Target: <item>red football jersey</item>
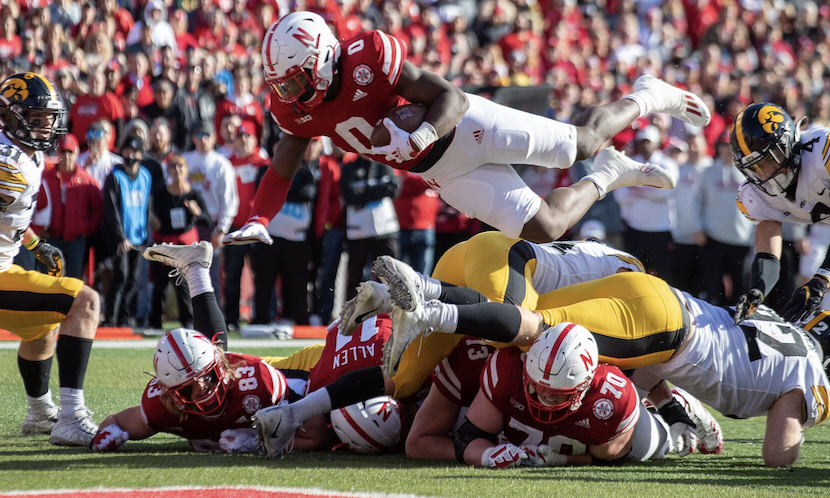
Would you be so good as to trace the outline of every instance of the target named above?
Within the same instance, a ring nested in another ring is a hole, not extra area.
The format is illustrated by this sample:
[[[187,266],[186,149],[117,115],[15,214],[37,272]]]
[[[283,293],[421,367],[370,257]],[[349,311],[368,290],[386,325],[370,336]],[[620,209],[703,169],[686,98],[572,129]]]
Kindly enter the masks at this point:
[[[366,31],[353,38],[341,42],[341,54],[339,60],[339,68],[341,87],[336,97],[330,101],[324,101],[306,114],[294,112],[294,106],[281,103],[278,99],[272,97],[270,108],[272,116],[283,131],[299,137],[310,138],[323,135],[331,138],[335,145],[347,151],[361,153],[374,160],[399,169],[410,170],[428,154],[429,147],[412,160],[401,163],[386,161],[384,155],[371,154],[370,138],[375,125],[394,107],[407,103],[397,92],[395,87],[404,64],[406,49],[398,39],[380,31]]]
[[[634,428],[640,414],[640,402],[632,383],[617,367],[600,363],[580,408],[563,420],[550,424],[541,423],[534,419],[527,410],[523,381],[523,371],[522,352],[516,348],[500,349],[491,356],[481,375],[481,389],[490,401],[502,412],[504,419],[504,432],[510,442],[516,445],[532,445],[547,444],[562,454],[580,454],[585,452],[588,445],[601,445]]]
[[[324,349],[319,360],[310,373],[308,385],[310,393],[329,384],[348,373],[362,369],[382,365],[383,345],[391,333],[392,325],[391,318],[386,314],[382,314],[364,321],[349,337],[339,334],[339,326],[332,327],[328,332]]]
[[[435,369],[432,375],[432,383],[447,399],[460,406],[470,406],[478,392],[481,373],[488,359],[496,348],[487,344],[483,340],[470,336],[464,336],[453,350]]]
[[[218,445],[221,433],[227,429],[251,429],[251,416],[259,409],[276,404],[287,398],[287,383],[282,373],[266,364],[258,357],[237,353],[227,353],[228,359],[238,378],[229,386],[225,401],[225,408],[219,415],[203,416],[188,414],[186,419],[180,420],[179,416],[168,411],[160,400],[161,389],[157,385],[157,379],[153,379],[144,391],[141,402],[141,415],[147,426],[157,431],[175,434],[189,440],[192,447],[198,451],[221,451]]]

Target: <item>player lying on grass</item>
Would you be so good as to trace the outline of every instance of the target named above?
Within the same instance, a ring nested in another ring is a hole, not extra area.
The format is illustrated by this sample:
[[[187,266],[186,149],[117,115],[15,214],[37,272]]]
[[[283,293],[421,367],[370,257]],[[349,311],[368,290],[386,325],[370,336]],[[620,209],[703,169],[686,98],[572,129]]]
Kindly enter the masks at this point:
[[[458,285],[452,285],[431,279],[423,285],[424,292],[431,293],[447,301],[461,304],[485,302],[489,299],[533,307],[542,292],[624,271],[642,271],[642,264],[631,255],[594,242],[566,242],[540,245],[508,237],[498,232],[487,232],[455,246],[443,256],[436,267],[435,276],[443,280],[447,279]],[[449,354],[458,343],[460,336],[445,334],[433,334],[406,352],[398,368],[376,368],[354,373],[290,406],[264,410],[255,417],[261,422],[263,443],[272,457],[279,455],[285,448],[295,429],[301,426],[306,419],[326,413],[339,406],[331,398],[331,392],[350,393],[353,397],[347,400],[352,403],[371,397],[387,394],[399,399],[409,397],[420,389],[436,365]],[[363,282],[356,298],[345,305],[341,322],[344,332],[350,332],[363,320],[377,313],[392,311],[392,298],[386,285],[378,282]],[[693,438],[694,426],[679,405],[673,403],[667,386],[662,384],[662,398],[654,398],[659,407],[676,412],[670,419],[683,423],[672,424],[673,435],[680,437]],[[382,279],[396,277],[395,260],[380,258],[374,269]],[[474,285],[480,293],[461,285]],[[340,393],[338,403],[347,402]],[[690,442],[689,451],[695,447]]]
[[[403,303],[418,302],[413,312],[396,312],[390,344],[390,351],[402,351],[418,337],[434,333],[456,333],[519,346],[528,346],[549,327],[564,322],[581,324],[596,337],[600,361],[627,368],[638,368],[631,378],[639,387],[647,387],[665,379],[686,390],[701,401],[733,419],[767,415],[763,456],[766,466],[789,467],[797,460],[802,439],[801,430],[826,420],[830,406],[827,389],[830,385],[823,367],[824,356],[821,347],[811,335],[782,319],[767,307],[761,307],[752,318],[735,325],[728,311],[672,288],[659,278],[639,273],[624,273],[550,292],[540,297],[535,311],[497,302],[463,305],[448,304],[437,301],[425,302],[413,280],[425,278],[398,261],[395,266],[398,278],[390,278],[390,296],[404,295]],[[397,359],[393,356],[386,365],[396,365]]]
[[[128,440],[144,439],[162,431],[185,437],[196,451],[252,452],[257,449],[250,416],[259,409],[289,400],[296,401],[306,389],[306,377],[310,387],[316,389],[356,369],[380,365],[382,345],[391,332],[391,318],[382,315],[366,321],[352,337],[339,336],[336,326],[331,328],[325,346],[310,346],[287,358],[265,358],[223,351],[210,343],[209,337],[225,335],[225,321],[217,305],[209,277],[212,247],[204,242],[189,246],[163,245],[146,248],[144,256],[148,259],[170,265],[187,280],[193,303],[195,330],[179,329],[168,332],[160,339],[154,355],[155,378],[147,385],[139,405],[109,416],[104,421],[91,446],[95,451],[112,451]],[[385,444],[384,450],[391,449],[400,437],[402,425],[397,402],[387,398],[355,408],[342,404],[350,423],[335,422],[333,431],[326,416],[312,417],[290,442],[294,450],[314,450],[328,447],[340,440],[358,451],[380,451],[372,444]]]
[[[284,375],[255,356],[225,352],[208,339],[225,335],[225,321],[217,304],[209,276],[209,268],[212,257],[212,246],[206,242],[190,246],[178,246],[175,252],[169,250],[172,246],[154,246],[146,249],[144,254],[147,259],[171,265],[187,280],[194,310],[194,330],[178,329],[165,333],[158,342],[153,359],[155,378],[148,383],[138,405],[108,416],[102,423],[90,446],[93,451],[113,451],[128,440],[141,440],[160,432],[171,433],[187,439],[196,451],[252,452],[256,450],[256,441],[249,417],[262,407],[272,405],[288,398],[289,389]]]
[[[488,456],[486,463],[475,456],[468,463],[492,466],[501,463],[507,465],[584,465],[609,461],[661,459],[671,450],[683,456],[690,450],[687,441],[675,439],[669,427],[673,423],[641,406],[629,380],[615,367],[596,363],[596,342],[584,328],[575,325],[566,331],[564,323],[544,333],[525,355],[515,348],[497,350],[480,339],[468,336],[463,338],[449,356],[435,369],[429,393],[415,419],[406,441],[406,453],[409,458],[464,460],[464,446],[480,436],[487,441],[503,430],[511,446],[504,446],[501,458]],[[696,448],[704,453],[718,453],[722,446],[722,436],[718,425],[700,403],[686,393],[674,392],[675,403],[682,404],[693,420],[701,437]],[[550,397],[538,394],[545,389],[542,385],[562,391],[589,386],[570,406],[551,416],[554,410],[546,404]],[[633,415],[636,407],[640,414],[636,422],[626,421],[626,415]],[[567,333],[567,338],[560,342],[558,351],[551,350],[559,336]],[[480,426],[471,422],[488,418]]]
[[[489,358],[481,371],[480,387],[461,425],[453,434],[451,446],[456,458],[461,462],[493,468],[519,466],[553,466],[619,463],[629,460],[663,459],[673,448],[668,426],[662,418],[644,409],[630,380],[617,367],[599,363],[595,339],[587,330],[575,324],[561,323],[543,333],[525,354],[517,348],[500,349]],[[428,442],[447,451],[450,441],[432,439],[407,443],[412,448]],[[711,424],[711,416],[696,402],[693,415],[707,419],[698,421],[701,426]],[[719,431],[705,434],[715,446],[721,442]],[[499,444],[498,436],[503,430],[506,441]]]

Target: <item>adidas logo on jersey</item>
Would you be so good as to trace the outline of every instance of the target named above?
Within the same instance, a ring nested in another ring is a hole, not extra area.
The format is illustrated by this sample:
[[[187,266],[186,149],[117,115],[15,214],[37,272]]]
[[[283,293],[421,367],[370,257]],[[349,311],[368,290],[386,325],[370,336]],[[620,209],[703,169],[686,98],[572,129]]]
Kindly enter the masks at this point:
[[[245,424],[250,422],[250,418],[246,415],[244,415],[240,417],[234,422],[237,424]]]
[[[353,102],[365,97],[369,95],[368,94],[360,89],[357,89],[354,94],[353,98]]]
[[[481,128],[483,129],[476,130],[472,133],[474,133],[474,137],[477,143],[481,145],[486,129]]]
[[[586,418],[575,423],[575,425],[588,429],[590,429],[590,424],[589,419]]]

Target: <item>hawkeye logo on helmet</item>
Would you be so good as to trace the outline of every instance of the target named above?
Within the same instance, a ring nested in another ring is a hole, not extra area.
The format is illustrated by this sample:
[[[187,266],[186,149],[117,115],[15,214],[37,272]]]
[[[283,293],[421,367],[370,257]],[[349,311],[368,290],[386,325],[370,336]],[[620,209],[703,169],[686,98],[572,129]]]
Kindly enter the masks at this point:
[[[297,28],[298,33],[293,33],[292,36],[306,47],[316,46],[315,42],[314,37],[301,28]]]
[[[17,78],[13,78],[6,82],[6,84],[0,91],[3,97],[4,97],[11,101],[21,101],[26,99],[29,95],[27,83],[21,79]]]
[[[784,114],[780,111],[778,107],[772,105],[768,105],[761,108],[758,113],[758,120],[764,130],[768,133],[774,133],[785,120]]]

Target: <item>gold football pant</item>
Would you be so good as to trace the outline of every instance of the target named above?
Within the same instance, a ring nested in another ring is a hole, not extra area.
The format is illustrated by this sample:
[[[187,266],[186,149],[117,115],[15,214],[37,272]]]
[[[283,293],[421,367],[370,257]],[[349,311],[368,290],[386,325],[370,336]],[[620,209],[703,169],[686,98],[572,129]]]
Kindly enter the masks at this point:
[[[451,284],[470,288],[486,296],[490,301],[514,304],[530,310],[536,309],[539,296],[532,284],[532,276],[536,266],[535,254],[529,243],[520,239],[510,238],[499,232],[484,232],[452,247],[440,258],[432,275],[436,279]],[[393,378],[396,388],[394,397],[403,398],[414,394],[420,388],[436,366],[453,350],[463,336],[455,334],[434,333],[426,337],[420,337],[405,350],[396,374]]]
[[[6,272],[0,273],[0,327],[10,331],[26,342],[37,340],[47,335],[64,321],[71,308],[75,298],[83,287],[83,282],[78,279],[66,277],[54,277],[34,271],[27,271],[16,265],[12,265]]]
[[[563,288],[538,296],[535,310],[541,313],[545,323],[549,325],[565,322],[579,323],[593,333],[598,345],[600,361],[613,364],[623,369],[632,369],[666,361],[671,358],[682,343],[688,331],[690,320],[689,313],[674,290],[659,278],[642,273],[627,272]],[[463,336],[455,334],[433,333],[412,343],[404,353],[397,374],[393,378],[396,388],[395,397],[405,397],[414,393],[437,365],[450,353]],[[457,263],[449,267],[453,270],[443,273],[444,266],[440,262],[433,275],[437,279],[458,285],[464,275]],[[494,289],[498,290],[498,280],[478,279],[486,285],[480,288],[470,287],[493,299]],[[463,243],[450,250],[462,249]],[[501,348],[505,344],[494,344]],[[533,290],[524,294],[531,295]]]

